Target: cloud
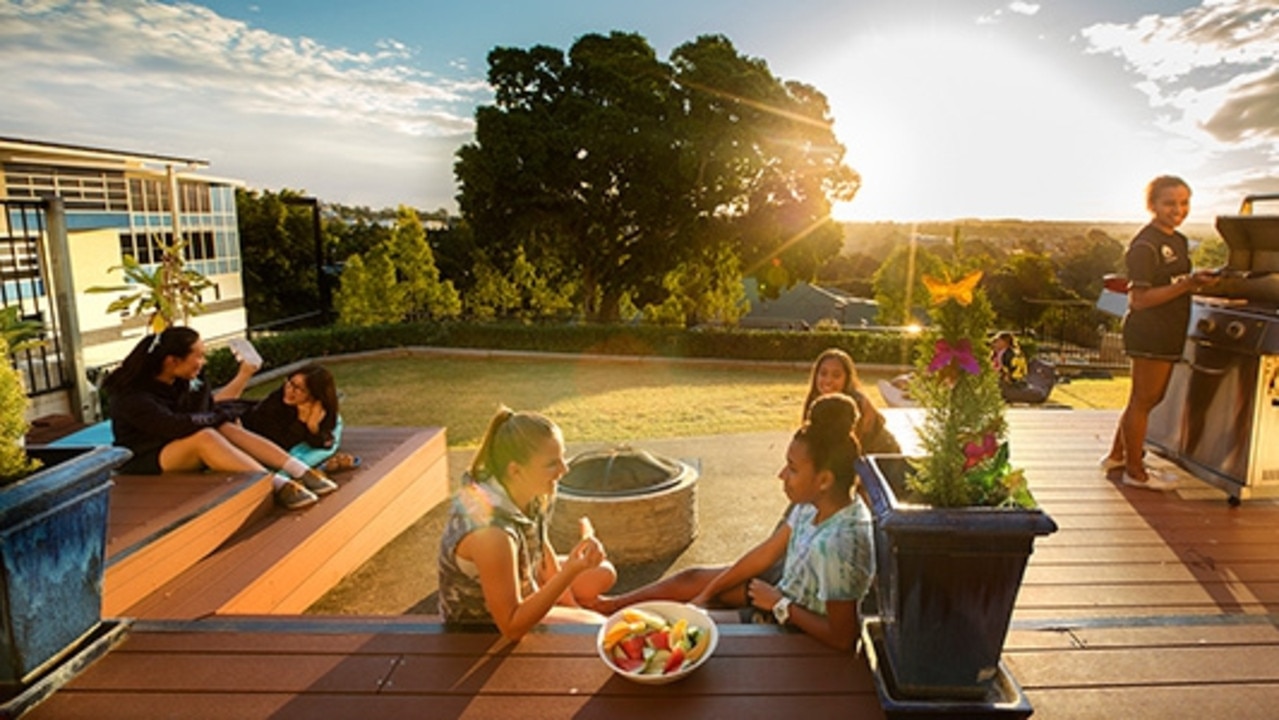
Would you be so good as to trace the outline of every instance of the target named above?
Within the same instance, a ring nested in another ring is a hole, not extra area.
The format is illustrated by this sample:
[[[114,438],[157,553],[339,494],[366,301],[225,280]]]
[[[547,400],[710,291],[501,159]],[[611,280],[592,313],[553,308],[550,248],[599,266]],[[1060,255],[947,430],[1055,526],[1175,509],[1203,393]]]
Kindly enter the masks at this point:
[[[213,172],[275,187],[308,188],[334,202],[403,202],[434,208],[451,204],[451,151],[473,133],[473,107],[492,98],[485,80],[453,67],[441,68],[445,76],[421,69],[410,46],[388,37],[365,50],[328,46],[306,37],[291,38],[273,34],[192,3],[167,4],[154,0],[71,1],[67,0],[0,0],[0,125],[4,132],[45,140],[199,157],[211,160]]]
[[[41,78],[45,86],[60,86],[66,90],[91,86],[137,97],[151,96],[159,91],[221,104],[246,113],[330,118],[343,123],[379,125],[391,131],[420,135],[454,134],[471,127],[470,108],[487,90],[482,80],[439,78],[412,66],[410,49],[395,40],[383,40],[372,53],[324,46],[308,38],[291,39],[262,31],[195,5],[167,5],[151,0],[123,0],[109,3],[51,2],[0,5],[0,43],[6,48],[0,59],[6,74]]]
[[[1000,22],[1006,11],[1015,14],[1027,16],[1033,16],[1037,14],[1041,8],[1041,5],[1020,0],[1015,0],[1004,7],[999,8],[988,14],[979,16],[977,20],[977,24],[982,25],[988,25]]]
[[[1210,151],[1222,152],[1247,148],[1258,149],[1279,160],[1279,0],[1206,0],[1200,5],[1173,16],[1148,15],[1128,24],[1096,24],[1081,31],[1092,52],[1119,56],[1140,79],[1136,86],[1147,95],[1152,106],[1160,112],[1162,126],[1195,142],[1211,144]]]

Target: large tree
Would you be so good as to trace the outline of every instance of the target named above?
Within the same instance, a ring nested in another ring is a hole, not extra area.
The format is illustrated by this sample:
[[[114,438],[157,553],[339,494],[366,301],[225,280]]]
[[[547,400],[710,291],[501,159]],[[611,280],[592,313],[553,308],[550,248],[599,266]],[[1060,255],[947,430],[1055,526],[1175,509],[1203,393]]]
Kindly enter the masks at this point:
[[[739,266],[750,272],[782,264],[793,279],[811,277],[822,260],[837,252],[842,232],[828,217],[831,201],[851,199],[859,179],[843,162],[843,149],[833,136],[826,99],[813,88],[776,79],[763,61],[740,55],[726,38],[709,35],[675,49],[670,62],[662,62],[641,35],[616,33],[580,37],[567,54],[543,45],[529,49],[497,48],[489,54],[489,80],[495,90],[495,104],[477,109],[476,141],[459,149],[455,171],[460,184],[459,205],[474,234],[475,246],[494,267],[508,271],[520,253],[538,267],[558,267],[579,290],[577,303],[589,319],[615,320],[625,298],[641,306],[667,300],[671,272],[688,272],[688,263],[702,263],[721,272]],[[723,261],[725,248],[738,262]]]

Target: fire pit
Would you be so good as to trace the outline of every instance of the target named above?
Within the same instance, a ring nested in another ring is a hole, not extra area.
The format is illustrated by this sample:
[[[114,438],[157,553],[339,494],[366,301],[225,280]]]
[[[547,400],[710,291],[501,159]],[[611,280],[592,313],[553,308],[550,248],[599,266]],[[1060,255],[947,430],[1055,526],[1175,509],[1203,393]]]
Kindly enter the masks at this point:
[[[697,513],[696,492],[698,472],[687,463],[627,447],[579,454],[569,461],[569,472],[560,480],[550,532],[552,543],[562,553],[580,540],[579,517],[589,517],[611,560],[618,564],[641,563],[671,556],[688,546],[697,534]]]

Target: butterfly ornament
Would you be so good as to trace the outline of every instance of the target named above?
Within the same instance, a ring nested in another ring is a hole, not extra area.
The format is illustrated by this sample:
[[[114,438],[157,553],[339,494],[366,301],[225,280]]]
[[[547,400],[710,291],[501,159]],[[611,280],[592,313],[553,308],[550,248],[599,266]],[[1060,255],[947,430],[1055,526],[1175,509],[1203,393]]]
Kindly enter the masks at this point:
[[[928,291],[933,305],[942,305],[952,299],[963,307],[972,304],[975,290],[983,275],[983,271],[975,270],[961,279],[953,282],[948,278],[944,280],[927,275],[923,275],[921,279]]]

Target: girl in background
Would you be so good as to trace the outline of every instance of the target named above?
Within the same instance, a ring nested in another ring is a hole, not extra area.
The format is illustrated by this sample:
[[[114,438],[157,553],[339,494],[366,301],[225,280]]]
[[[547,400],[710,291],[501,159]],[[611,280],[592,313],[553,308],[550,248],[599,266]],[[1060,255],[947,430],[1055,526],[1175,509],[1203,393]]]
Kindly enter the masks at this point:
[[[564,558],[557,557],[548,538],[551,505],[558,480],[566,473],[562,432],[553,422],[538,413],[512,411],[502,406],[491,421],[471,467],[455,497],[442,538],[438,561],[440,610],[447,623],[463,625],[493,625],[507,638],[517,640],[542,621],[602,623],[605,617],[586,609],[603,593],[617,581],[614,567],[606,561],[604,548],[584,520],[582,538]]]
[[[1025,381],[1028,373],[1028,368],[1025,356],[1012,333],[1008,331],[1002,331],[997,334],[992,342],[992,353],[991,357],[992,365],[998,374],[1001,385],[1011,385]]]
[[[273,478],[276,502],[289,509],[299,509],[314,504],[319,496],[336,489],[336,484],[267,439],[238,425],[234,408],[215,406],[216,401],[238,397],[257,367],[243,361],[235,378],[215,394],[198,378],[205,364],[205,347],[196,330],[175,326],[140,340],[118,368],[107,377],[103,386],[108,396],[114,444],[128,448],[134,456],[119,469],[122,473],[149,474],[211,470],[234,472],[266,472],[268,467],[282,471]]]
[[[832,393],[841,393],[853,399],[859,412],[859,417],[854,431],[863,451],[868,454],[899,454],[901,450],[899,443],[887,428],[884,417],[875,407],[863,390],[850,355],[842,350],[832,348],[821,353],[812,366],[809,392],[804,404],[803,417],[807,418],[811,407],[819,396]]]

